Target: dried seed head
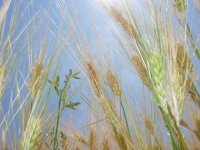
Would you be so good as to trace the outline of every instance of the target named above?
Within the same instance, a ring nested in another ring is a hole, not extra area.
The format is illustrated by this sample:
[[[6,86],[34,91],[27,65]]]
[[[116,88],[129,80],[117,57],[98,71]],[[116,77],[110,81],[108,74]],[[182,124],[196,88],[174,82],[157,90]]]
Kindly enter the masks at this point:
[[[37,148],[38,143],[40,142],[39,138],[42,133],[41,131],[42,125],[42,119],[34,119],[31,123],[27,125],[26,130],[24,131],[22,139],[20,141],[20,148],[23,149],[31,150],[35,148]]]
[[[188,91],[188,92],[190,95],[194,103],[199,107],[200,107],[200,102],[199,104],[200,98],[198,94],[198,91],[197,91],[195,86],[190,78],[187,80],[186,87]]]
[[[110,6],[110,13],[111,15],[119,26],[127,33],[131,36],[137,41],[139,41],[139,38],[135,29],[133,25],[134,24],[132,24],[127,20],[129,19],[126,19],[122,11],[121,11],[115,7],[114,6]]]
[[[106,75],[108,83],[112,91],[116,96],[120,97],[122,93],[121,87],[117,78],[112,72],[113,71],[109,70],[108,71]]]
[[[36,96],[41,86],[42,82],[44,78],[44,67],[43,63],[39,62],[36,62],[33,69],[32,68],[31,74],[31,78],[29,84],[29,88],[31,92],[31,100],[33,100]]]
[[[150,90],[151,88],[151,87],[149,83],[148,73],[146,68],[143,63],[140,57],[141,56],[133,55],[131,59],[131,61],[133,64],[138,74],[138,75],[140,78],[143,84],[146,85]]]
[[[195,117],[195,127],[198,132],[199,134],[200,132],[200,119]]]
[[[189,53],[184,49],[186,49],[186,45],[184,44],[178,44],[177,47],[177,63],[180,74],[184,74],[184,72],[188,67],[188,70],[189,72],[193,72],[193,61],[192,63]]]
[[[0,65],[0,100],[3,95],[3,93],[5,86],[4,84],[5,80],[5,65]]]
[[[96,68],[92,62],[87,62],[86,65],[87,65],[87,69],[89,76],[89,78],[95,93],[97,97],[100,97],[102,95],[101,92],[101,84],[99,78],[98,73],[96,69]]]
[[[66,140],[65,142],[62,138],[60,141],[62,149],[65,150],[71,150],[70,146],[66,143]]]
[[[102,149],[105,150],[111,150],[110,146],[109,141],[108,139],[104,137],[103,141],[102,142]]]
[[[152,123],[149,119],[150,118],[146,117],[144,119],[145,127],[149,130],[150,134],[154,135],[154,127]]]
[[[94,129],[91,129],[89,134],[88,141],[88,146],[90,150],[98,149],[97,148],[97,140],[96,131],[95,133]]]
[[[80,142],[87,146],[89,145],[87,141],[87,140],[84,139],[84,138],[77,134],[75,134],[74,137]]]

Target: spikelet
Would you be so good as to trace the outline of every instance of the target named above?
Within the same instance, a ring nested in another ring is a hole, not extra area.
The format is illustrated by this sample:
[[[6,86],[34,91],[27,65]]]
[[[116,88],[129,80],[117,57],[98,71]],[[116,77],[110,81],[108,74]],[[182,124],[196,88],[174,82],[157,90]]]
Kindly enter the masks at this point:
[[[41,134],[42,134],[41,130],[42,126],[42,119],[34,119],[31,123],[27,125],[26,129],[23,134],[22,139],[20,141],[20,149],[25,150],[32,150],[36,149],[39,142],[40,142],[39,139]]]
[[[150,68],[151,76],[154,89],[154,90],[156,94],[159,99],[158,102],[156,99],[156,104],[162,107],[165,112],[168,113],[167,106],[166,96],[165,91],[165,62],[163,57],[161,53],[159,52],[151,52],[150,55],[149,59],[151,67],[150,65]]]
[[[92,150],[97,149],[97,142],[96,131],[95,133],[94,129],[90,129],[90,131],[88,139],[88,144],[89,150]]]
[[[178,43],[177,46],[177,63],[179,71],[181,74],[184,74],[184,72],[186,69],[187,66],[188,70],[190,73],[193,72],[193,62],[191,60],[189,53],[185,50],[185,46],[187,45],[183,44]]]
[[[111,150],[109,143],[109,140],[108,139],[104,137],[103,141],[102,142],[102,150]]]
[[[175,0],[175,1],[177,8],[180,12],[184,12],[187,8],[187,4],[186,0]]]
[[[31,92],[31,101],[33,101],[37,94],[41,86],[42,82],[44,78],[44,67],[43,63],[39,62],[36,62],[33,69],[32,68],[31,74],[31,78],[29,84],[29,88]]]
[[[145,85],[150,89],[151,89],[150,87],[148,75],[147,69],[145,67],[140,57],[141,56],[133,55],[131,59],[131,61],[135,68],[138,74],[138,75],[140,78],[143,84]]]
[[[179,127],[180,123],[181,117],[183,113],[185,98],[185,88],[183,84],[182,77],[178,71],[178,69],[176,61],[173,61],[172,65],[168,71],[169,73],[169,83],[168,81],[169,89],[169,93],[168,104],[170,107],[171,112],[174,117],[176,121],[177,126]]]
[[[190,95],[194,103],[199,107],[200,107],[200,98],[197,92],[196,88],[191,80],[192,79],[188,79],[186,85],[188,92]]]
[[[196,130],[200,135],[200,119],[196,117],[194,117],[194,122]]]
[[[119,26],[128,34],[133,37],[136,41],[139,41],[139,38],[137,33],[134,27],[128,20],[128,19],[125,18],[122,12],[123,11],[121,11],[115,7],[114,6],[110,6],[110,13],[111,15]]]
[[[81,150],[81,148],[77,146],[76,145],[75,150]]]
[[[89,78],[95,93],[97,97],[100,97],[101,95],[101,85],[99,79],[98,73],[96,68],[92,62],[91,61],[86,63],[87,67],[88,75],[89,73]]]
[[[112,72],[110,69],[109,69],[106,75],[108,83],[108,84],[110,87],[112,91],[116,96],[120,97],[122,93],[122,91],[121,87],[117,78]]]
[[[5,86],[4,87],[5,78],[5,65],[0,65],[0,100],[3,95],[3,93]]]
[[[65,150],[71,150],[70,146],[66,143],[66,140],[65,142],[62,138],[60,141],[62,149]]]
[[[147,116],[146,118],[145,116],[144,120],[145,126],[148,130],[150,134],[154,135],[154,127],[152,123]]]
[[[84,139],[84,138],[77,134],[74,135],[74,136],[79,142],[83,143],[83,144],[88,146],[89,145],[87,140]]]

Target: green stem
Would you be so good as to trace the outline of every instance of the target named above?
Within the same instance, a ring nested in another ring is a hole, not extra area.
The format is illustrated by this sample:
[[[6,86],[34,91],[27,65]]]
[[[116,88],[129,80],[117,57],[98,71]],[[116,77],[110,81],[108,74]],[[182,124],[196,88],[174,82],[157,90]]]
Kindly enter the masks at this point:
[[[130,138],[131,138],[130,131],[127,118],[126,115],[124,107],[121,100],[120,101],[120,105],[121,105],[124,116],[126,124],[126,125],[128,132]]]
[[[170,119],[168,114],[161,108],[161,109],[164,119],[165,120],[170,133],[172,143],[173,147],[174,150],[180,150],[180,148],[177,141],[176,137],[174,133]]]
[[[183,137],[179,127],[176,126],[176,129],[178,132],[179,137],[180,141],[181,150],[187,150],[187,145],[186,145]]]
[[[56,150],[57,140],[58,127],[60,118],[60,114],[61,100],[62,100],[61,97],[62,96],[60,96],[58,108],[58,114],[57,118],[56,131],[55,135],[54,140],[53,150]]]

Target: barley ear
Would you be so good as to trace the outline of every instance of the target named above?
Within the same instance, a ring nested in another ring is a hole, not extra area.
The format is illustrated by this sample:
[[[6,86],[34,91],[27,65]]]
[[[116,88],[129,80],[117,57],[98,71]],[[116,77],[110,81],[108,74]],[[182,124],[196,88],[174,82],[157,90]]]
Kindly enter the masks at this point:
[[[40,141],[39,139],[41,134],[42,134],[41,130],[42,126],[42,119],[34,119],[31,123],[27,125],[26,129],[23,134],[22,139],[20,141],[20,148],[23,150],[32,150],[36,148]]]
[[[31,101],[33,101],[37,94],[40,89],[42,82],[44,78],[44,67],[43,63],[39,62],[36,62],[34,65],[34,67],[31,72],[31,78],[29,82],[29,88],[31,92]]]
[[[175,0],[175,1],[177,8],[180,12],[184,12],[187,8],[187,4],[186,0]]]
[[[165,91],[166,87],[165,86],[165,76],[166,78],[165,71],[166,70],[164,58],[160,52],[151,52],[150,55],[149,59],[150,63],[150,69],[152,82],[155,93],[158,98],[157,100],[155,99],[156,104],[162,107],[165,112],[168,113],[167,106],[166,96]]]
[[[122,91],[121,87],[117,78],[112,72],[110,69],[109,69],[106,75],[108,83],[108,84],[110,87],[112,91],[116,96],[120,97],[122,93]]]
[[[140,57],[141,56],[133,55],[131,59],[131,61],[135,68],[137,72],[137,73],[141,80],[144,85],[146,85],[150,90],[151,88],[151,87],[149,83],[149,79],[147,70],[142,61]]]
[[[86,64],[88,73],[89,74],[89,78],[91,83],[96,96],[99,97],[102,95],[101,84],[99,78],[98,72],[94,64],[92,63],[94,62],[89,61],[91,62],[87,62]]]
[[[0,65],[0,100],[3,95],[3,93],[5,86],[4,87],[5,78],[5,65]]]

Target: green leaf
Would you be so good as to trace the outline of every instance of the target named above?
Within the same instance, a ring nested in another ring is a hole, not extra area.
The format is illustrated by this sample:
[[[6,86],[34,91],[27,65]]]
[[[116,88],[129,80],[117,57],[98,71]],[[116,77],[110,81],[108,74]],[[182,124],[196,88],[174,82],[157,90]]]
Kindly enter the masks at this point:
[[[76,106],[77,106],[82,103],[78,102],[76,102],[74,103],[70,101],[69,104],[66,105],[67,108],[72,108],[70,109],[76,110]]]
[[[78,79],[82,79],[79,77],[73,76],[73,78]]]
[[[61,130],[60,135],[61,133],[61,137],[63,140],[67,140],[67,137]]]
[[[70,69],[69,74],[69,76],[72,76],[72,69]]]

